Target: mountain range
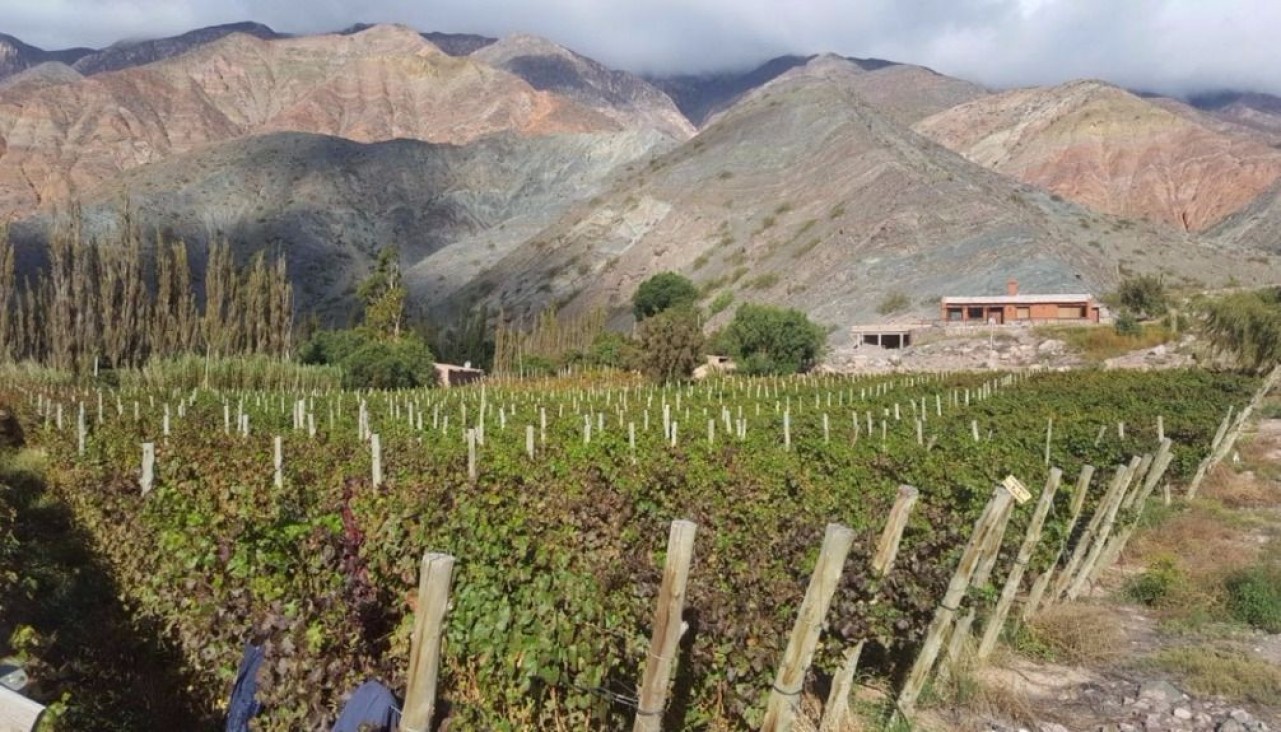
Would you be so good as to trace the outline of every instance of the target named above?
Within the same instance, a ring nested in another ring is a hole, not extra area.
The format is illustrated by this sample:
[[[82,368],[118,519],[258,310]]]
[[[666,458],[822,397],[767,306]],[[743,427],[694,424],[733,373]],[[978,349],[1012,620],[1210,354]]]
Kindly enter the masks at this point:
[[[1028,290],[1104,291],[1128,274],[1153,272],[1190,287],[1277,283],[1281,265],[1281,98],[1231,91],[1173,100],[1087,79],[1052,87],[994,90],[911,64],[824,54],[782,57],[741,72],[647,77],[616,70],[543,38],[428,33],[393,25],[356,26],[333,34],[292,36],[243,22],[101,49],[46,51],[0,34],[0,209],[20,247],[35,246],[73,205],[92,236],[117,230],[125,211],[142,228],[181,237],[198,250],[217,237],[229,240],[242,260],[263,249],[286,254],[301,308],[335,324],[350,321],[354,288],[383,247],[395,245],[416,307],[445,320],[484,303],[519,321],[551,306],[569,313],[604,307],[619,328],[629,324],[627,303],[640,280],[669,269],[691,276],[724,321],[733,302],[767,302],[801,308],[841,337],[851,324],[880,318],[877,305],[901,292],[912,302],[905,315],[929,315],[942,295],[998,293],[1013,276]]]

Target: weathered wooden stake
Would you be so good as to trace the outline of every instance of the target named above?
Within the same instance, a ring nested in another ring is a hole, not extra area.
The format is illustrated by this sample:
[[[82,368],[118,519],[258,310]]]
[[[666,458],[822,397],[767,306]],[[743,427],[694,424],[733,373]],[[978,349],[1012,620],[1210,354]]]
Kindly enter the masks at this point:
[[[371,476],[374,488],[381,487],[383,481],[383,476],[380,435],[374,433],[369,436],[371,455]]]
[[[838,584],[844,563],[854,538],[854,532],[847,527],[830,523],[826,529],[824,540],[817,563],[769,696],[761,732],[785,732],[791,727],[800,698],[806,673],[811,663],[823,622]]]
[[[682,617],[686,595],[687,580],[692,559],[696,525],[688,520],[672,521],[662,581],[659,593],[649,651],[641,684],[638,691],[637,715],[634,721],[633,732],[656,732],[660,730],[670,678],[682,632]]]
[[[985,622],[984,632],[978,649],[977,658],[980,663],[986,660],[994,649],[1020,585],[1028,563],[1040,539],[1043,523],[1051,507],[1060,483],[1062,474],[1058,468],[1052,468],[1030,521],[1024,538],[997,603],[991,614]]]
[[[408,680],[400,726],[401,732],[428,732],[434,715],[436,690],[445,617],[448,605],[454,558],[447,554],[425,553],[422,560],[409,659]]]
[[[273,464],[274,468],[273,483],[274,487],[279,488],[283,487],[283,463],[282,440],[282,436],[275,436],[273,440]]]
[[[881,535],[872,564],[873,576],[879,579],[888,574],[897,556],[903,532],[919,493],[914,487],[904,485],[899,488],[898,496]],[[854,680],[865,641],[861,640],[851,649],[846,652],[843,666],[834,679],[822,717],[820,732],[839,732],[845,729],[849,714],[849,699],[853,689]]]
[[[977,523],[927,632],[924,644],[916,659],[898,698],[897,708],[900,713],[909,719],[914,711],[916,702],[940,653],[945,636],[950,629],[960,602],[967,591],[982,553],[983,545],[989,540],[987,535],[1008,509],[1014,497],[1004,487],[998,486]]]
[[[1055,572],[1063,553],[1080,517],[1094,471],[1094,466],[1084,465],[1078,478],[1072,498],[1068,520],[1063,540],[1054,558],[1045,570],[1035,580],[1021,615],[1021,620],[1026,623],[1036,612]]]
[[[154,443],[142,443],[142,461],[140,485],[142,495],[146,495],[154,488],[155,450]]]

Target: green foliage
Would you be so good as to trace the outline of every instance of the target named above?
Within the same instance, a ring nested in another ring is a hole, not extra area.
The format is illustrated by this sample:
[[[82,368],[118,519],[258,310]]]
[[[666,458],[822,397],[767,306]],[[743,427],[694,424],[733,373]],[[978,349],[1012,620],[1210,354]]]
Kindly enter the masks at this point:
[[[1157,275],[1141,275],[1128,278],[1121,282],[1114,298],[1122,308],[1140,317],[1151,318],[1163,315],[1168,307],[1168,298],[1163,278]]]
[[[1267,565],[1256,565],[1233,575],[1226,580],[1225,587],[1228,593],[1228,603],[1231,614],[1237,620],[1269,633],[1281,633],[1281,568]]]
[[[734,318],[725,329],[720,344],[737,360],[739,369],[749,374],[778,374],[795,373],[809,370],[821,356],[826,340],[826,335],[822,328],[812,322],[801,311],[754,304],[744,304],[737,310]]]
[[[1143,327],[1135,316],[1129,312],[1122,312],[1115,318],[1114,329],[1116,334],[1122,336],[1137,338],[1143,334]]]
[[[399,338],[405,318],[406,292],[401,279],[398,249],[389,246],[381,250],[373,272],[358,286],[357,294],[364,305],[364,326],[381,338]]]
[[[664,311],[644,321],[640,326],[639,343],[639,368],[647,377],[660,381],[669,381],[689,378],[703,359],[705,341],[697,312],[689,308],[678,308]]]
[[[633,314],[638,321],[648,318],[669,309],[695,304],[699,298],[698,289],[689,279],[673,272],[665,272],[654,275],[640,284],[633,298]]]
[[[1204,316],[1202,328],[1204,335],[1217,350],[1234,358],[1244,367],[1259,370],[1267,369],[1281,361],[1281,303],[1278,291],[1236,293],[1205,303],[1202,308]]]
[[[1187,580],[1172,559],[1164,558],[1156,561],[1149,568],[1129,582],[1125,589],[1126,595],[1136,602],[1151,606],[1158,605]]]
[[[882,315],[887,315],[907,310],[911,306],[911,302],[910,298],[907,294],[900,291],[896,291],[887,295],[878,305],[877,312]]]
[[[341,368],[343,385],[348,388],[398,389],[433,385],[435,381],[434,358],[424,341],[416,336],[407,335],[391,340],[380,337],[370,330],[364,328],[319,332],[299,350],[299,357],[303,364],[331,365]]]
[[[403,389],[434,385],[436,381],[433,356],[424,342],[417,337],[403,336],[394,340],[371,340],[345,357],[339,364],[344,370],[343,385],[348,388]]]
[[[727,290],[720,293],[712,302],[709,307],[709,314],[714,316],[725,310],[734,301],[734,296],[731,291]]]

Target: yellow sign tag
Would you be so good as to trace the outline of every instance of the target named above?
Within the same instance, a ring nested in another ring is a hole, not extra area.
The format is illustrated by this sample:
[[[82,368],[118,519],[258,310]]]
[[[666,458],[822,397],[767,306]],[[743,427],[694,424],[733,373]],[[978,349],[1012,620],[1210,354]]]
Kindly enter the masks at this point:
[[[1014,475],[1009,475],[1002,481],[1002,485],[1012,496],[1019,504],[1024,504],[1031,498],[1031,494],[1023,484]]]

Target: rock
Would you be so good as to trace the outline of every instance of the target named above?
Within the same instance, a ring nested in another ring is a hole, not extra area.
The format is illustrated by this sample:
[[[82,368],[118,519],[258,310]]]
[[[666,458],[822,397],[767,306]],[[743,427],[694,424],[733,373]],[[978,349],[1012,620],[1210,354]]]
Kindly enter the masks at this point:
[[[1041,723],[1039,727],[1039,732],[1071,732],[1066,726],[1056,723]]]
[[[1139,698],[1150,701],[1156,709],[1168,709],[1176,703],[1182,700],[1184,696],[1181,691],[1168,682],[1161,680],[1149,680],[1141,684],[1138,691]]]
[[[0,406],[0,449],[15,449],[23,447],[25,443],[24,434],[20,424],[12,412]]]
[[[1190,720],[1193,716],[1192,712],[1188,708],[1182,707],[1176,707],[1172,713],[1175,718],[1182,720]]]
[[[1051,339],[1043,342],[1037,347],[1037,352],[1044,354],[1049,354],[1062,352],[1065,348],[1065,343],[1060,340]]]
[[[1245,726],[1245,725],[1233,719],[1229,718],[1219,724],[1216,728],[1216,732],[1249,732]]]

